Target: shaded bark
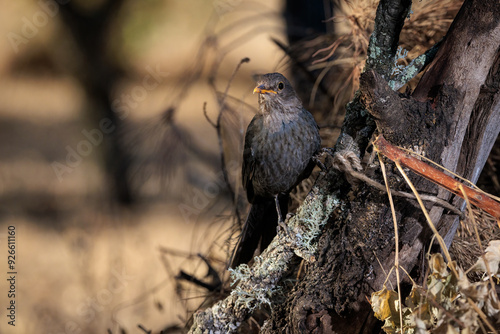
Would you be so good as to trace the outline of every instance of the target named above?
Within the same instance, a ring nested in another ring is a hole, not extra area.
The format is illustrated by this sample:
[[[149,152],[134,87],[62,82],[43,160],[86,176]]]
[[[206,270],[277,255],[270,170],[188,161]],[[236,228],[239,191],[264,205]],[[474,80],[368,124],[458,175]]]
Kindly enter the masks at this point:
[[[393,61],[399,42],[399,36],[404,24],[405,19],[407,18],[411,8],[412,0],[381,0],[377,8],[374,31],[370,37],[369,54],[366,64],[366,70],[373,69],[383,76],[384,78],[389,79],[393,68]]]
[[[381,0],[377,9],[374,31],[371,36],[369,45],[365,71],[374,70],[378,72],[383,78],[389,78],[391,74],[400,34],[403,26],[411,7],[411,0]],[[358,156],[362,156],[375,129],[375,125],[373,119],[360,102],[358,93],[354,98],[346,107],[346,115],[343,123],[342,130],[336,145],[336,151],[349,150],[355,152]]]

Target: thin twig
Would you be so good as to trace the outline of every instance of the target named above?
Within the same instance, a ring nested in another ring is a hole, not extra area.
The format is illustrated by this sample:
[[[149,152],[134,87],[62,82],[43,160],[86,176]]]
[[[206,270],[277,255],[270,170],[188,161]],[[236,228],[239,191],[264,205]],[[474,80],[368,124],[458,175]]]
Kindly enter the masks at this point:
[[[470,297],[467,297],[467,301],[471,306],[477,313],[490,330],[494,333],[498,333],[496,330],[488,320],[485,314],[484,313],[476,304]]]
[[[229,91],[232,82],[235,76],[242,64],[251,61],[247,57],[240,60],[227,83],[226,88],[223,94],[219,98],[215,85],[215,81],[214,79],[216,74],[214,71],[208,80],[213,89],[218,101],[219,105],[219,112],[216,123],[212,122],[208,117],[206,111],[206,102],[204,105],[204,113],[207,120],[216,129],[218,140],[220,154],[220,158],[221,168],[223,173],[223,177],[226,184],[227,188],[230,193],[232,199],[236,217],[238,222],[242,221],[241,220],[241,215],[238,208],[237,202],[236,193],[231,184],[229,180],[229,176],[227,168],[223,144],[221,120],[225,109],[225,101]]]
[[[137,327],[143,331],[143,332],[147,334],[151,334],[152,332],[151,330],[147,330],[142,324],[138,324]]]
[[[228,172],[225,157],[222,140],[221,125],[221,120],[222,114],[225,108],[225,102],[231,83],[242,64],[250,61],[250,58],[243,58],[239,62],[229,80],[224,93],[220,102],[220,111],[217,120],[217,132],[218,138],[221,157],[221,166],[223,174],[224,180],[230,192],[232,198],[236,217],[239,224],[241,220],[241,217],[237,203],[237,200],[235,190],[233,189],[229,180]]]
[[[216,129],[217,129],[217,124],[212,121],[209,117],[207,113],[206,106],[207,106],[207,102],[205,101],[203,105],[203,113],[206,119],[209,123],[210,124]]]

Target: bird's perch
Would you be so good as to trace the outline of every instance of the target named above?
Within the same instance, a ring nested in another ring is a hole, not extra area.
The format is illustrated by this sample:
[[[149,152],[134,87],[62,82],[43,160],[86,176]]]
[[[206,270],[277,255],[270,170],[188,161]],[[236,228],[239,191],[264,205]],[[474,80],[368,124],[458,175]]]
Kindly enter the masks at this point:
[[[487,195],[463,184],[439,170],[419,160],[400,149],[392,145],[380,134],[373,143],[376,150],[392,161],[398,162],[402,165],[408,168],[417,174],[446,189],[452,193],[464,199],[466,199],[459,186],[461,184],[470,202],[474,205],[482,209],[495,217],[500,227],[500,203],[494,200]]]
[[[263,305],[272,303],[273,294],[280,290],[279,285],[283,277],[288,270],[288,266],[294,254],[299,256],[307,261],[314,261],[314,255],[317,245],[317,240],[324,226],[335,210],[339,209],[338,193],[332,194],[321,189],[325,185],[321,182],[314,187],[298,210],[295,216],[287,220],[289,233],[281,230],[260,256],[256,258],[251,268],[245,264],[235,270],[233,276],[238,280],[229,296],[206,309],[197,311],[194,315],[193,324],[189,332],[193,334],[212,333],[235,333],[238,328],[252,313],[256,309]],[[332,169],[332,174],[337,172]]]

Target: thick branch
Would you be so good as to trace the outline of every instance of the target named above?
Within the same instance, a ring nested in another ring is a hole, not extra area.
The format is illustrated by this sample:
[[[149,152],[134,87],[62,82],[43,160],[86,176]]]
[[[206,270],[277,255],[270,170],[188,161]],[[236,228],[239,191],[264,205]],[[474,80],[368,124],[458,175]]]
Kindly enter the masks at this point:
[[[494,143],[499,134],[500,126],[500,46],[496,54],[496,58],[484,83],[480,88],[479,95],[473,109],[470,122],[467,128],[464,141],[462,145],[461,156],[458,163],[457,169],[458,173],[464,175],[474,183],[476,182],[485,164]],[[471,145],[477,141],[481,142],[481,145]],[[470,166],[470,162],[476,162],[474,166]]]
[[[271,328],[266,333],[279,328],[294,333],[333,331],[333,327],[340,332],[354,332],[369,331],[370,311],[364,297],[375,289],[380,289],[386,278],[384,270],[388,270],[394,263],[392,221],[386,199],[373,192],[362,184],[350,187],[344,184],[350,196],[342,197],[342,210],[332,224],[328,224],[320,240],[318,261],[308,266],[308,274],[297,285],[285,306],[275,309],[266,329]],[[428,90],[433,94],[428,98],[416,100],[411,97],[393,92],[380,74],[389,73],[388,68],[370,63],[366,67],[373,66],[374,72],[367,71],[361,91],[348,106],[342,132],[336,147],[336,151],[347,148],[361,155],[364,150],[364,140],[373,133],[375,122],[361,103],[362,97],[367,105],[371,105],[379,128],[396,145],[418,149],[427,157],[439,163],[443,157],[443,150],[450,146],[462,145],[454,139],[457,129],[455,125],[463,111],[464,90],[452,80]],[[400,266],[410,271],[418,262],[422,247],[430,241],[431,232],[421,224],[423,220],[418,206],[412,201],[398,200],[396,206],[400,238]],[[480,54],[467,55],[465,44],[455,51],[465,59],[462,63],[445,65],[455,68],[457,77],[475,76],[478,72],[464,61],[468,57],[482,58]],[[371,53],[385,50],[384,60],[392,65],[391,48],[378,48],[376,42],[383,41],[397,49],[396,37],[387,39],[377,28],[372,39]],[[437,186],[416,176],[418,190],[435,194]],[[453,26],[465,25],[485,19],[474,16],[468,18],[466,9]],[[405,188],[396,175],[389,178],[391,189]],[[479,88],[488,72],[481,71],[474,84]],[[372,173],[371,178],[377,177],[377,171],[367,167],[366,173]],[[482,38],[480,34],[467,36],[469,41]],[[499,41],[493,38],[494,44],[485,47],[498,49]],[[493,19],[495,11],[490,9],[489,14],[484,13],[486,18]],[[483,27],[483,35],[496,26]],[[461,33],[452,29],[448,35]],[[473,6],[483,6],[477,0]],[[430,71],[439,70],[430,66]],[[363,92],[371,87],[372,92]],[[328,323],[336,325],[328,328]],[[321,321],[317,318],[321,313]]]
[[[381,75],[371,69],[362,74],[360,80],[360,102],[373,117],[377,125],[379,132],[388,133],[398,133],[406,124],[406,113],[403,109],[402,102],[399,95],[389,87]]]
[[[399,40],[399,36],[406,18],[411,7],[411,0],[381,0],[378,6],[375,21],[374,30],[370,38],[366,66],[364,71],[374,70],[385,78],[389,78],[392,72],[394,65],[394,60]],[[360,103],[358,93],[355,97],[346,107],[346,114],[340,135],[336,145],[336,151],[339,152],[345,150],[353,151],[360,157],[363,155],[375,127],[372,119]]]
[[[434,105],[430,103],[417,101],[409,96],[401,94],[392,90],[382,76],[373,71],[369,71],[362,74],[360,81],[360,100],[369,113],[373,116],[377,125],[378,132],[383,134],[392,143],[404,143],[409,147],[419,147],[426,157],[435,160],[439,160],[449,127],[448,116],[449,111],[453,109],[453,105],[448,104],[449,97],[457,93],[450,87],[446,88],[435,98]]]
[[[263,328],[263,332],[287,331],[293,333],[333,331],[332,324],[346,332],[354,332],[368,326],[370,310],[365,298],[373,289],[379,289],[387,277],[383,270],[391,267],[394,259],[391,215],[386,200],[363,184],[351,185],[332,170],[318,178],[313,190],[290,223],[295,238],[299,226],[306,227],[308,221],[315,226],[323,226],[336,210],[335,220],[328,224],[320,237],[317,260],[308,265],[306,276],[296,284],[293,294],[289,294],[287,303],[273,306],[273,315]],[[438,76],[442,73],[438,66],[455,68],[455,72],[449,72],[445,80],[420,89],[419,100],[393,92],[384,81],[392,71],[393,57],[397,48],[399,33],[411,2],[382,0],[378,9],[375,31],[370,41],[370,58],[367,63],[367,70],[362,89],[372,89],[368,92],[359,93],[348,107],[341,135],[336,147],[337,152],[346,149],[362,156],[376,123],[360,101],[371,108],[381,132],[390,134],[393,144],[424,149],[427,157],[439,162],[448,147],[461,146],[461,141],[455,141],[461,128],[457,126],[465,112],[470,113],[475,100],[469,103],[470,110],[461,104],[472,95],[463,87],[479,91],[493,60],[490,50],[500,45],[496,35],[495,11],[491,0],[484,17],[479,17],[470,7],[483,7],[479,0],[470,0],[473,5],[467,4],[452,27],[445,43],[459,43],[458,55],[448,56],[447,61],[463,57],[462,63],[444,64],[437,57],[429,71]],[[204,329],[231,333],[237,324],[247,317],[252,309],[271,300],[257,293],[264,284],[266,291],[274,292],[292,256],[293,243],[280,233],[252,268],[240,273],[241,280],[230,297],[211,308],[196,315],[192,333],[204,331]],[[401,245],[400,263],[403,268],[412,269],[424,244],[428,241],[417,206],[411,201],[401,200],[396,203]],[[487,45],[482,49],[489,60],[474,60],[488,69],[479,71],[465,62],[468,57],[483,57],[474,50],[467,56],[467,42],[476,47],[479,41]],[[463,32],[456,27],[464,27],[471,22],[479,22],[482,30],[466,37],[465,44],[455,35]],[[397,178],[392,176],[391,187],[398,189],[402,187]],[[430,193],[435,192],[436,186],[429,182],[423,190]],[[365,172],[377,175],[377,171],[370,167]],[[495,24],[484,25],[487,19],[493,20]],[[430,76],[422,85],[433,83]],[[394,127],[400,129],[401,135],[394,131]],[[471,115],[465,115],[466,125]],[[392,130],[391,121],[397,121]],[[484,41],[484,36],[489,36],[489,41]],[[447,53],[454,47],[448,46]],[[276,257],[280,259],[276,267]]]
[[[399,36],[412,4],[412,0],[381,0],[377,9],[374,30],[371,35],[368,50],[368,56],[365,71],[372,69],[375,70],[385,78],[389,80],[394,64],[394,59],[399,41]]]

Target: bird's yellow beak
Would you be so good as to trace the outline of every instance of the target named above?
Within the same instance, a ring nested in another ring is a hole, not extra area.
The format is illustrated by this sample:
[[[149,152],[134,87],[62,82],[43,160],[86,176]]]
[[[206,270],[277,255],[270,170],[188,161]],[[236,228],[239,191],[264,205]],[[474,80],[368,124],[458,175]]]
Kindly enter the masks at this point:
[[[272,93],[277,94],[277,92],[272,90],[264,89],[264,86],[262,85],[255,87],[253,91],[254,95],[256,93],[263,94],[267,94]]]

